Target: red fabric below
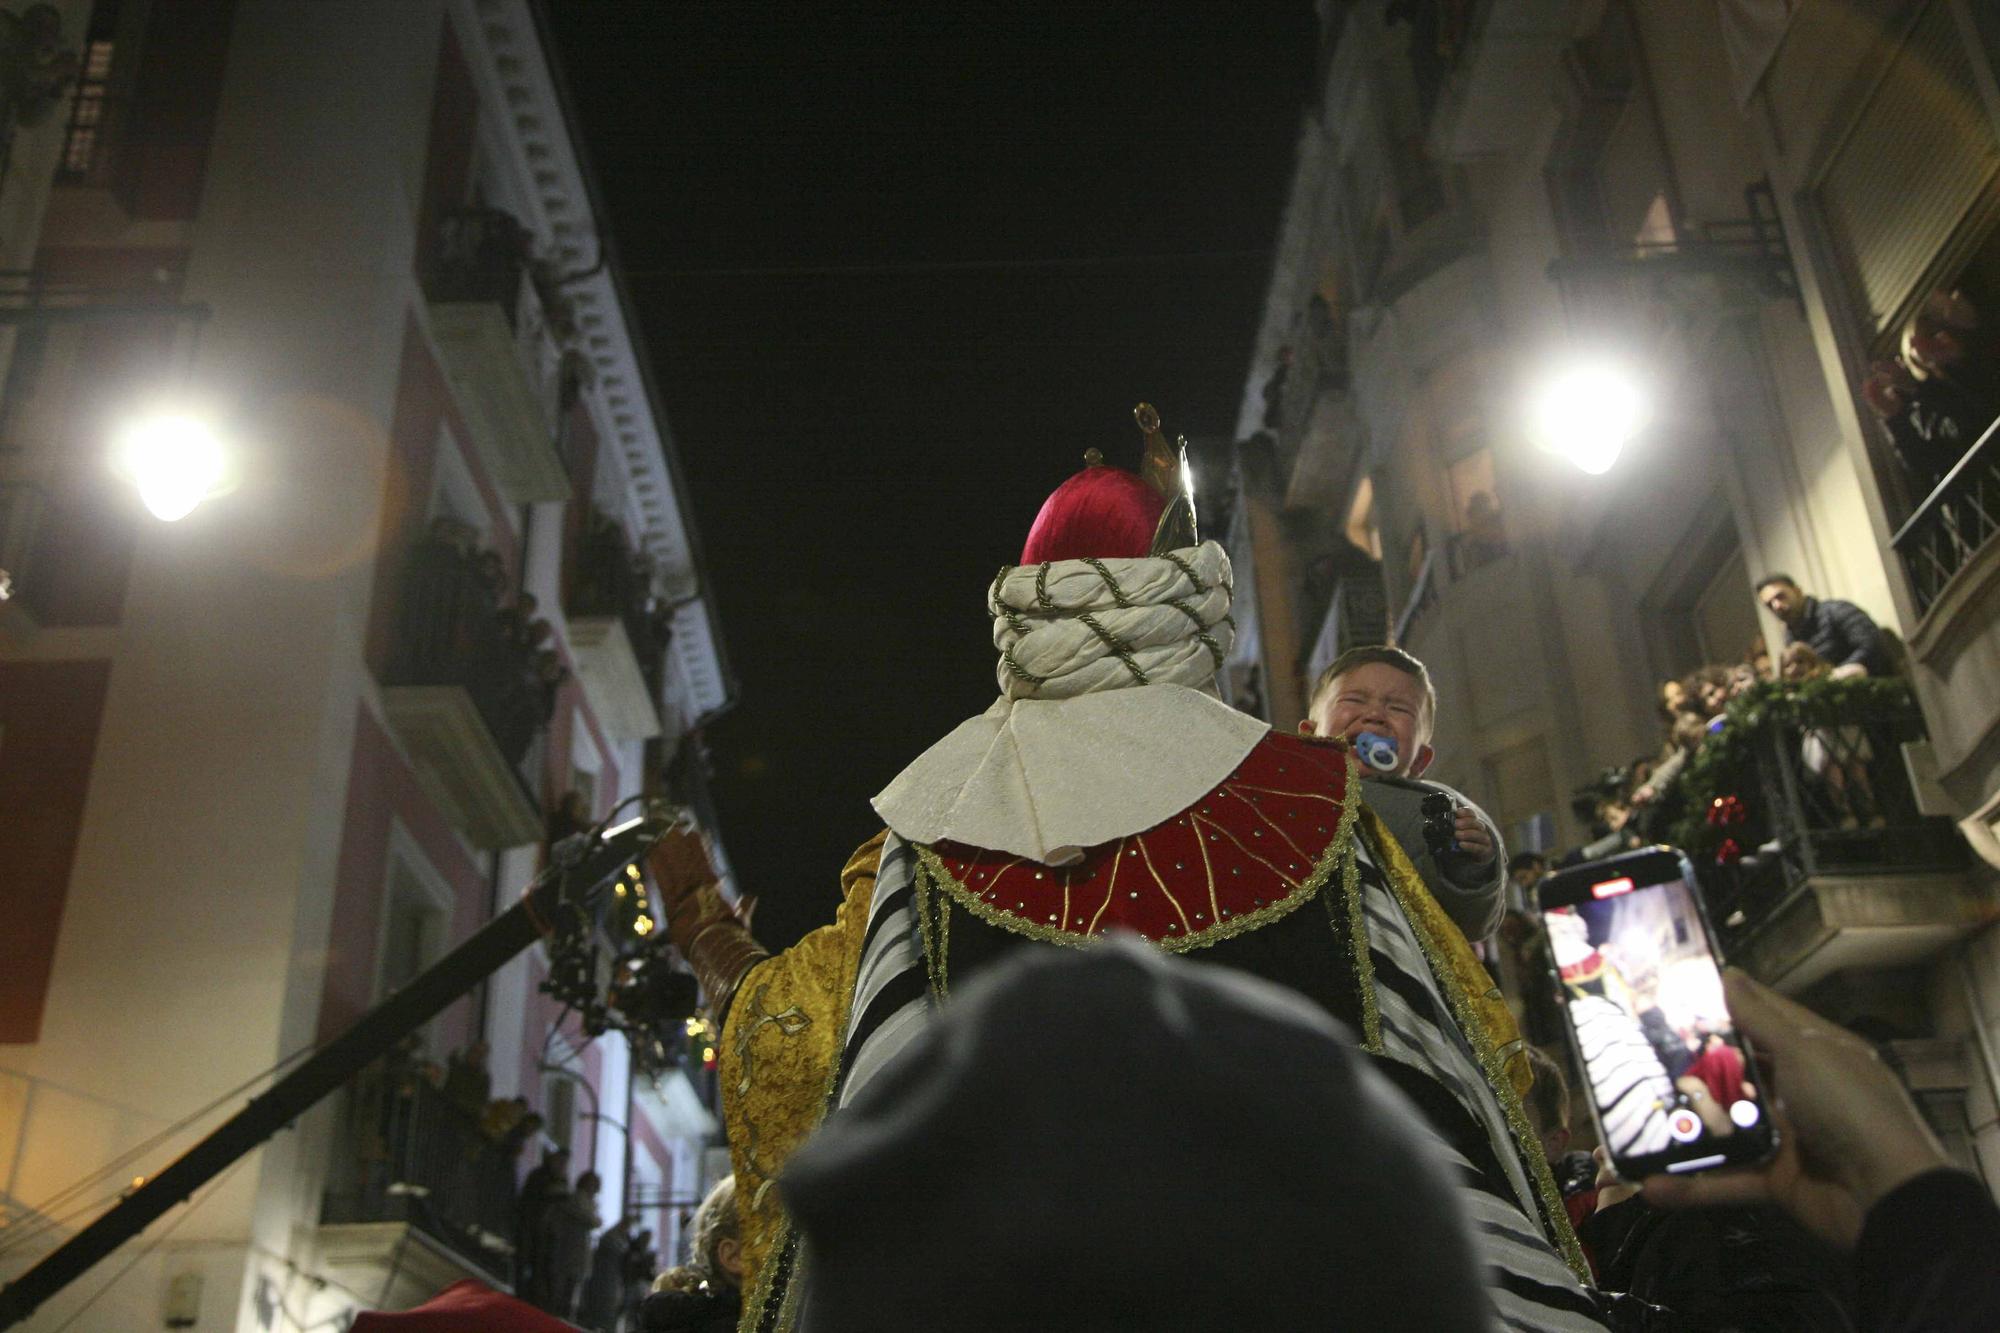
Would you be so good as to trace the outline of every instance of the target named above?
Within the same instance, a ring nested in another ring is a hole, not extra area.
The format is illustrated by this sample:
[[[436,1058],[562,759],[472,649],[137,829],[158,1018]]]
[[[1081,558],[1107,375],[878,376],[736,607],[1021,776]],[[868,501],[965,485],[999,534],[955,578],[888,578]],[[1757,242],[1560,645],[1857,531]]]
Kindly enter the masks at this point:
[[[1745,1065],[1741,1053],[1726,1042],[1718,1041],[1707,1047],[1685,1072],[1701,1081],[1715,1100],[1726,1110],[1743,1097]]]
[[[1299,893],[1337,837],[1345,810],[1350,753],[1345,746],[1272,731],[1258,744],[1233,773],[1192,807],[1141,833],[1089,848],[1080,864],[1058,869],[1010,855],[947,842],[933,848],[945,868],[982,909],[1038,930],[1086,935],[1122,928],[1162,943],[1198,939]]]
[[[1074,559],[1141,558],[1147,556],[1167,500],[1134,473],[1107,465],[1096,465],[1072,476],[1047,498],[1033,523],[1019,560],[1023,565]]]
[[[353,1323],[350,1333],[576,1333],[576,1326],[507,1295],[502,1294],[471,1278],[454,1283],[427,1303],[406,1312],[362,1312]]]

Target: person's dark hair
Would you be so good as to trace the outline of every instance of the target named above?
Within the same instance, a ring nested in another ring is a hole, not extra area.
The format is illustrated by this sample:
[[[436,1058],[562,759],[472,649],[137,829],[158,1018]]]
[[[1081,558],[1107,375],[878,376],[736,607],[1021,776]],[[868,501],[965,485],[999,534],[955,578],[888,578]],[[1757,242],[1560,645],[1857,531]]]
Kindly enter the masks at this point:
[[[1420,723],[1426,733],[1435,723],[1437,708],[1437,694],[1427,669],[1421,661],[1403,649],[1388,645],[1365,645],[1349,649],[1339,655],[1317,678],[1309,695],[1308,706],[1309,711],[1336,679],[1355,668],[1370,664],[1388,665],[1415,679],[1422,688],[1424,700]]]
[[[1524,1107],[1537,1134],[1544,1134],[1555,1128],[1567,1128],[1570,1120],[1570,1092],[1566,1075],[1561,1065],[1539,1047],[1528,1045],[1524,1048],[1533,1076],[1533,1082]]]
[[[602,1183],[601,1177],[594,1171],[586,1171],[577,1178],[574,1188],[575,1192],[582,1193],[594,1191],[601,1189]]]
[[[1782,583],[1798,589],[1801,585],[1789,574],[1778,570],[1767,574],[1758,580],[1754,586],[1754,590],[1759,593],[1771,585]]]
[[[1703,707],[1699,699],[1701,688],[1708,684],[1726,689],[1730,683],[1730,672],[1728,668],[1716,665],[1705,665],[1692,671],[1683,681],[1683,687],[1687,694],[1690,706],[1683,712],[1701,712]]]
[[[1546,869],[1548,864],[1547,858],[1540,853],[1532,851],[1523,851],[1515,855],[1509,860],[1508,869],[1510,873],[1530,868]]]

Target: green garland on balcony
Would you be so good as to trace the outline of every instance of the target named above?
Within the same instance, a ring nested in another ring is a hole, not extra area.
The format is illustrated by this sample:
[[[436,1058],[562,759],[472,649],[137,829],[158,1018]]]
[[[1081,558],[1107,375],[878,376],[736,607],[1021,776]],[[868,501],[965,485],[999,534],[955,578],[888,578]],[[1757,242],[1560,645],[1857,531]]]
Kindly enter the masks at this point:
[[[1751,803],[1761,800],[1755,760],[1757,742],[1775,727],[1788,726],[1801,728],[1879,723],[1907,723],[1917,714],[1907,682],[1897,677],[1863,677],[1836,679],[1825,676],[1796,685],[1769,681],[1750,688],[1727,705],[1721,730],[1710,734],[1681,771],[1670,790],[1680,798],[1682,815],[1673,830],[1674,842],[1692,856],[1712,856],[1731,830],[1709,823],[1707,815],[1715,799],[1735,796]]]

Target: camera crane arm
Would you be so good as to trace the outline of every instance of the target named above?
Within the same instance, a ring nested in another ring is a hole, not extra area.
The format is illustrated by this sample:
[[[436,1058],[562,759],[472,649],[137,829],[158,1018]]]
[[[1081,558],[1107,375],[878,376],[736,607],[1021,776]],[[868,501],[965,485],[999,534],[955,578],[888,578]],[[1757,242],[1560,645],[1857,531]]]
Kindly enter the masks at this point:
[[[314,1106],[547,933],[562,913],[575,907],[587,912],[623,869],[674,830],[678,820],[673,810],[658,806],[637,819],[597,834],[581,834],[556,845],[549,865],[515,903],[264,1091],[187,1151],[0,1290],[0,1330],[12,1328],[129,1239]]]

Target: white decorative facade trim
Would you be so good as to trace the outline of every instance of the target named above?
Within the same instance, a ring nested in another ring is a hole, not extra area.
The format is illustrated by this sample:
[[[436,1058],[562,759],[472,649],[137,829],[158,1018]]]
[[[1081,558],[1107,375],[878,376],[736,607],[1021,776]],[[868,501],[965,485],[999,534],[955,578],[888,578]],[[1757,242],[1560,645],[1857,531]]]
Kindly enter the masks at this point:
[[[621,277],[601,251],[604,222],[597,217],[586,172],[529,0],[452,0],[448,8],[483,105],[497,113],[483,118],[494,136],[487,143],[496,184],[510,196],[492,201],[508,208],[534,236],[536,252],[575,277],[561,288],[574,306],[580,349],[594,372],[583,392],[598,433],[625,474],[618,516],[634,524],[634,543],[652,556],[660,572],[660,595],[674,601],[695,597],[674,616],[674,653],[692,690],[685,702],[691,722],[721,710],[730,703],[731,685],[710,603],[696,594],[702,585],[684,494],[669,457],[675,445],[644,362]]]

